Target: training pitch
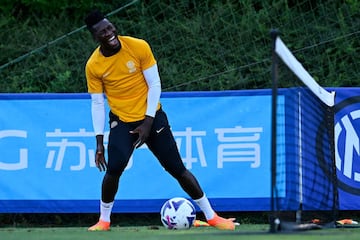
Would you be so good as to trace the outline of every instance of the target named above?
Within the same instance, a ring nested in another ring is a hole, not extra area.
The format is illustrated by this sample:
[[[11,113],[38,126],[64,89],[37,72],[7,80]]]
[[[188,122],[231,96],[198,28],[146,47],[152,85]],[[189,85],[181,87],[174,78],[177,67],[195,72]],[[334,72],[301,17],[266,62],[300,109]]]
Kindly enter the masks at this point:
[[[158,240],[164,239],[179,240],[204,240],[233,240],[237,239],[256,240],[288,239],[289,240],[317,240],[321,239],[332,240],[356,240],[360,239],[360,228],[343,228],[325,229],[305,231],[272,233],[269,233],[269,225],[265,224],[244,224],[237,227],[235,231],[223,231],[208,227],[203,227],[193,228],[189,230],[168,230],[161,226],[147,226],[127,227],[113,226],[109,232],[88,232],[86,227],[66,227],[62,228],[58,227],[54,228],[50,227],[42,228],[0,228],[0,240],[22,239],[31,240],[67,240],[74,239],[78,240],[119,239],[123,239],[130,240],[135,239]]]

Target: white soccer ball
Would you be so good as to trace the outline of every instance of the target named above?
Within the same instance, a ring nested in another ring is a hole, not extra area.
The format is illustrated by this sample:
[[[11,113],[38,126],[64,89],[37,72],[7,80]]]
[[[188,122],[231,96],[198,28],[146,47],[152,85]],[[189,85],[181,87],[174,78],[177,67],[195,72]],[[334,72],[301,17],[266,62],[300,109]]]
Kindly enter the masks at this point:
[[[166,201],[163,205],[160,212],[161,217],[161,221],[165,228],[170,229],[190,229],[192,226],[196,218],[196,210],[192,203],[188,200],[184,198],[180,197],[176,197]]]

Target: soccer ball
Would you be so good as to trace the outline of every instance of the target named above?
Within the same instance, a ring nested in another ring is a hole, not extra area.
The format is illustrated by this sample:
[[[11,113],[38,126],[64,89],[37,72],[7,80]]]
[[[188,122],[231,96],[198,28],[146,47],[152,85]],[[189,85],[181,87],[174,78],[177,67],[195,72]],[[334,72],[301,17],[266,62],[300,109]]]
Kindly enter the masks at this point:
[[[166,201],[163,205],[160,212],[161,217],[161,221],[165,228],[170,229],[190,229],[192,226],[196,218],[196,212],[195,208],[192,203],[188,200],[184,198],[180,197],[176,197]]]

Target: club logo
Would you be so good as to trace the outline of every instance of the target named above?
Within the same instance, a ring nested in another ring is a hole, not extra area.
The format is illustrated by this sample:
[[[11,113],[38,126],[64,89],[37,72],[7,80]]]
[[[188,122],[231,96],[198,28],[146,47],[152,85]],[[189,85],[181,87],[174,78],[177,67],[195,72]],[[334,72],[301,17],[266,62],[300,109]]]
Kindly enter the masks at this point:
[[[131,60],[129,60],[126,64],[126,65],[128,69],[129,73],[133,73],[136,72],[136,68],[135,63]]]
[[[335,159],[337,172],[338,186],[342,190],[355,195],[360,195],[360,143],[359,139],[360,133],[360,96],[355,96],[344,100],[336,105],[334,110],[335,112],[335,127],[334,131],[335,139]]]

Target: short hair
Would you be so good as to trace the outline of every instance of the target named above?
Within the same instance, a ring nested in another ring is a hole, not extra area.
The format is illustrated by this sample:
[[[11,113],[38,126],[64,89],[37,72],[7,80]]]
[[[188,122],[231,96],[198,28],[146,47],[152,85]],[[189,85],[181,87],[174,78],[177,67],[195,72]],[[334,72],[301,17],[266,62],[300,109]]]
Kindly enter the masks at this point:
[[[92,31],[93,30],[92,27],[96,24],[106,18],[105,17],[99,10],[94,10],[90,12],[85,19],[86,27],[87,25],[88,30]]]

